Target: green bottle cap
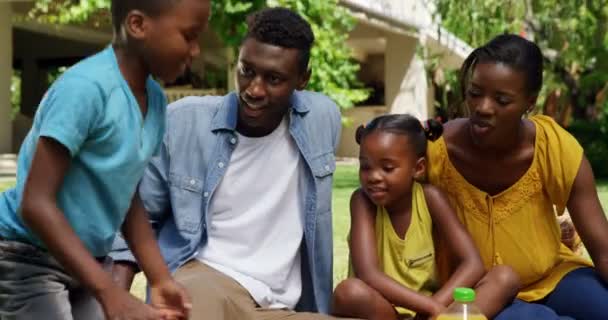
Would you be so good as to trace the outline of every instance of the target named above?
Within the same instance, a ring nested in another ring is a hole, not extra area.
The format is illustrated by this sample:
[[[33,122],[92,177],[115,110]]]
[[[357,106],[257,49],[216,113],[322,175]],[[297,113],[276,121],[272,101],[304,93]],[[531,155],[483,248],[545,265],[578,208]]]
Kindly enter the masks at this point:
[[[474,302],[475,300],[475,292],[473,289],[469,288],[455,288],[453,294],[453,299],[458,302],[468,303],[470,302]]]

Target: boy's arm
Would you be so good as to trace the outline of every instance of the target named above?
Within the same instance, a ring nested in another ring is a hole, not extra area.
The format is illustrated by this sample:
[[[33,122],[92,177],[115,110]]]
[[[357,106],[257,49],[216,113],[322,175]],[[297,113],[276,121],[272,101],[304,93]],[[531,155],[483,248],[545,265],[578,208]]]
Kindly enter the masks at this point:
[[[187,314],[190,308],[190,300],[184,289],[173,280],[161,254],[155,237],[139,195],[135,193],[132,203],[122,227],[122,232],[129,246],[146,276],[151,289],[151,299],[152,304],[160,308],[176,308]]]
[[[483,276],[485,272],[482,261],[473,241],[451,207],[445,195],[436,187],[429,185],[424,185],[424,191],[426,200],[431,216],[436,233],[445,238],[443,242],[450,246],[446,249],[452,254],[451,259],[456,265],[455,269],[441,289],[434,294],[433,298],[445,306],[449,305],[452,301],[452,296],[453,290],[457,287],[474,287]]]
[[[357,277],[376,290],[391,303],[417,312],[429,315],[437,315],[444,307],[429,297],[412,290],[401,285],[385,274],[379,269],[379,265],[375,232],[375,223],[376,207],[359,189],[354,192],[351,198],[351,214],[350,251],[352,261],[352,265]]]
[[[149,221],[154,229],[160,228],[167,215],[170,210],[169,192],[167,179],[169,164],[168,139],[168,132],[167,132],[160,147],[159,155],[153,158],[150,162],[139,185],[137,194],[140,203],[142,203],[142,196],[145,201],[146,217]],[[114,242],[110,255],[115,262],[112,273],[115,280],[120,286],[128,290],[130,289],[134,277],[140,270],[138,265],[123,234],[118,234]]]
[[[71,162],[71,158],[68,149],[54,139],[41,136],[38,142],[24,190],[21,214],[24,221],[27,225],[44,243],[53,257],[64,267],[67,272],[75,277],[80,283],[91,291],[101,303],[108,318],[120,314],[130,316],[138,315],[142,318],[152,318],[157,313],[152,308],[144,305],[131,295],[114,284],[111,277],[91,255],[72,228],[62,212],[57,206],[56,198]]]

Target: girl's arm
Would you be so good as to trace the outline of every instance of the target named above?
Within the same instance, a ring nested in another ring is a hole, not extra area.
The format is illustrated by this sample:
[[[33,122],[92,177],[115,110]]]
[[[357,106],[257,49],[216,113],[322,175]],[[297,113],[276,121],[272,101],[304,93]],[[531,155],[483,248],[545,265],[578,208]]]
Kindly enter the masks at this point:
[[[608,283],[608,223],[598,198],[593,173],[590,165],[586,157],[583,157],[579,170],[572,186],[567,206],[574,224],[594,263],[596,270],[604,282]]]
[[[376,206],[359,190],[355,191],[351,197],[350,207],[351,217],[351,223],[350,240],[349,244],[352,263],[356,276],[378,292],[393,305],[400,306],[421,313],[429,315],[437,315],[444,307],[431,298],[403,286],[385,274],[380,270],[377,251],[375,233],[375,226]]]
[[[147,319],[157,316],[156,311],[140,302],[126,291],[115,285],[109,273],[105,272],[101,266],[86,248],[72,228],[61,210],[57,206],[56,197],[60,189],[71,162],[71,157],[67,148],[52,138],[40,137],[36,149],[24,190],[21,215],[25,223],[43,242],[53,257],[72,275],[94,294],[101,303],[108,319],[119,315],[136,319]]]
[[[424,192],[428,208],[433,222],[433,226],[436,230],[435,234],[441,235],[450,253],[450,259],[455,266],[455,269],[447,281],[443,285],[432,297],[444,306],[449,305],[452,301],[452,294],[455,287],[469,287],[473,288],[477,282],[481,279],[485,272],[481,258],[471,238],[464,227],[459,221],[454,211],[451,207],[445,195],[436,187],[429,185],[424,185]]]

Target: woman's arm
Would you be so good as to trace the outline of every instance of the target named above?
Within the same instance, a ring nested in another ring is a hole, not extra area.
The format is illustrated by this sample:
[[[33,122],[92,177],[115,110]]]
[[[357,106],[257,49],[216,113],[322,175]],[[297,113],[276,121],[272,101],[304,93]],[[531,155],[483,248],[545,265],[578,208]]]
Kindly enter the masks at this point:
[[[567,206],[574,224],[593,261],[597,271],[603,280],[608,283],[608,223],[598,198],[593,173],[587,158],[583,156],[582,162],[572,186]]]
[[[350,240],[349,244],[352,263],[356,276],[378,292],[393,305],[400,306],[418,312],[430,315],[435,315],[444,307],[431,298],[403,286],[392,279],[380,270],[379,265],[375,232],[375,226],[376,206],[359,190],[355,191],[351,197],[350,207],[351,215],[351,223]]]
[[[447,245],[450,255],[450,260],[455,264],[455,269],[447,281],[432,297],[445,306],[449,305],[452,301],[452,293],[456,287],[469,287],[473,288],[478,281],[482,278],[485,272],[481,258],[477,249],[472,239],[464,227],[457,218],[456,214],[450,205],[445,195],[436,187],[429,185],[424,185],[424,191],[426,200],[433,223],[433,228],[437,230],[436,234],[444,238],[442,242]]]

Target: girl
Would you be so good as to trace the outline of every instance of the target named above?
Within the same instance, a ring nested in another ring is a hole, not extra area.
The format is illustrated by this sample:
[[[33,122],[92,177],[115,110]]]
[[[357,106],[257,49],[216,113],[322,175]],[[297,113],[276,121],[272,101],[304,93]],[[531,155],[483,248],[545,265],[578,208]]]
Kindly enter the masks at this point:
[[[409,115],[385,115],[372,120],[367,126],[358,128],[356,138],[360,146],[360,176],[361,188],[353,193],[351,200],[351,228],[349,245],[354,278],[349,278],[336,287],[332,309],[336,315],[382,320],[434,316],[438,314],[452,302],[451,297],[454,288],[459,286],[474,287],[479,297],[476,303],[486,315],[493,316],[512,299],[518,288],[518,278],[508,267],[493,268],[485,277],[482,262],[473,242],[457,218],[444,195],[436,187],[418,183],[425,175],[427,138],[434,140],[442,134],[442,127],[439,123],[429,120],[425,129],[416,118]],[[435,255],[434,234],[448,242],[450,259],[456,266],[448,280],[440,285],[435,277],[437,270]]]

